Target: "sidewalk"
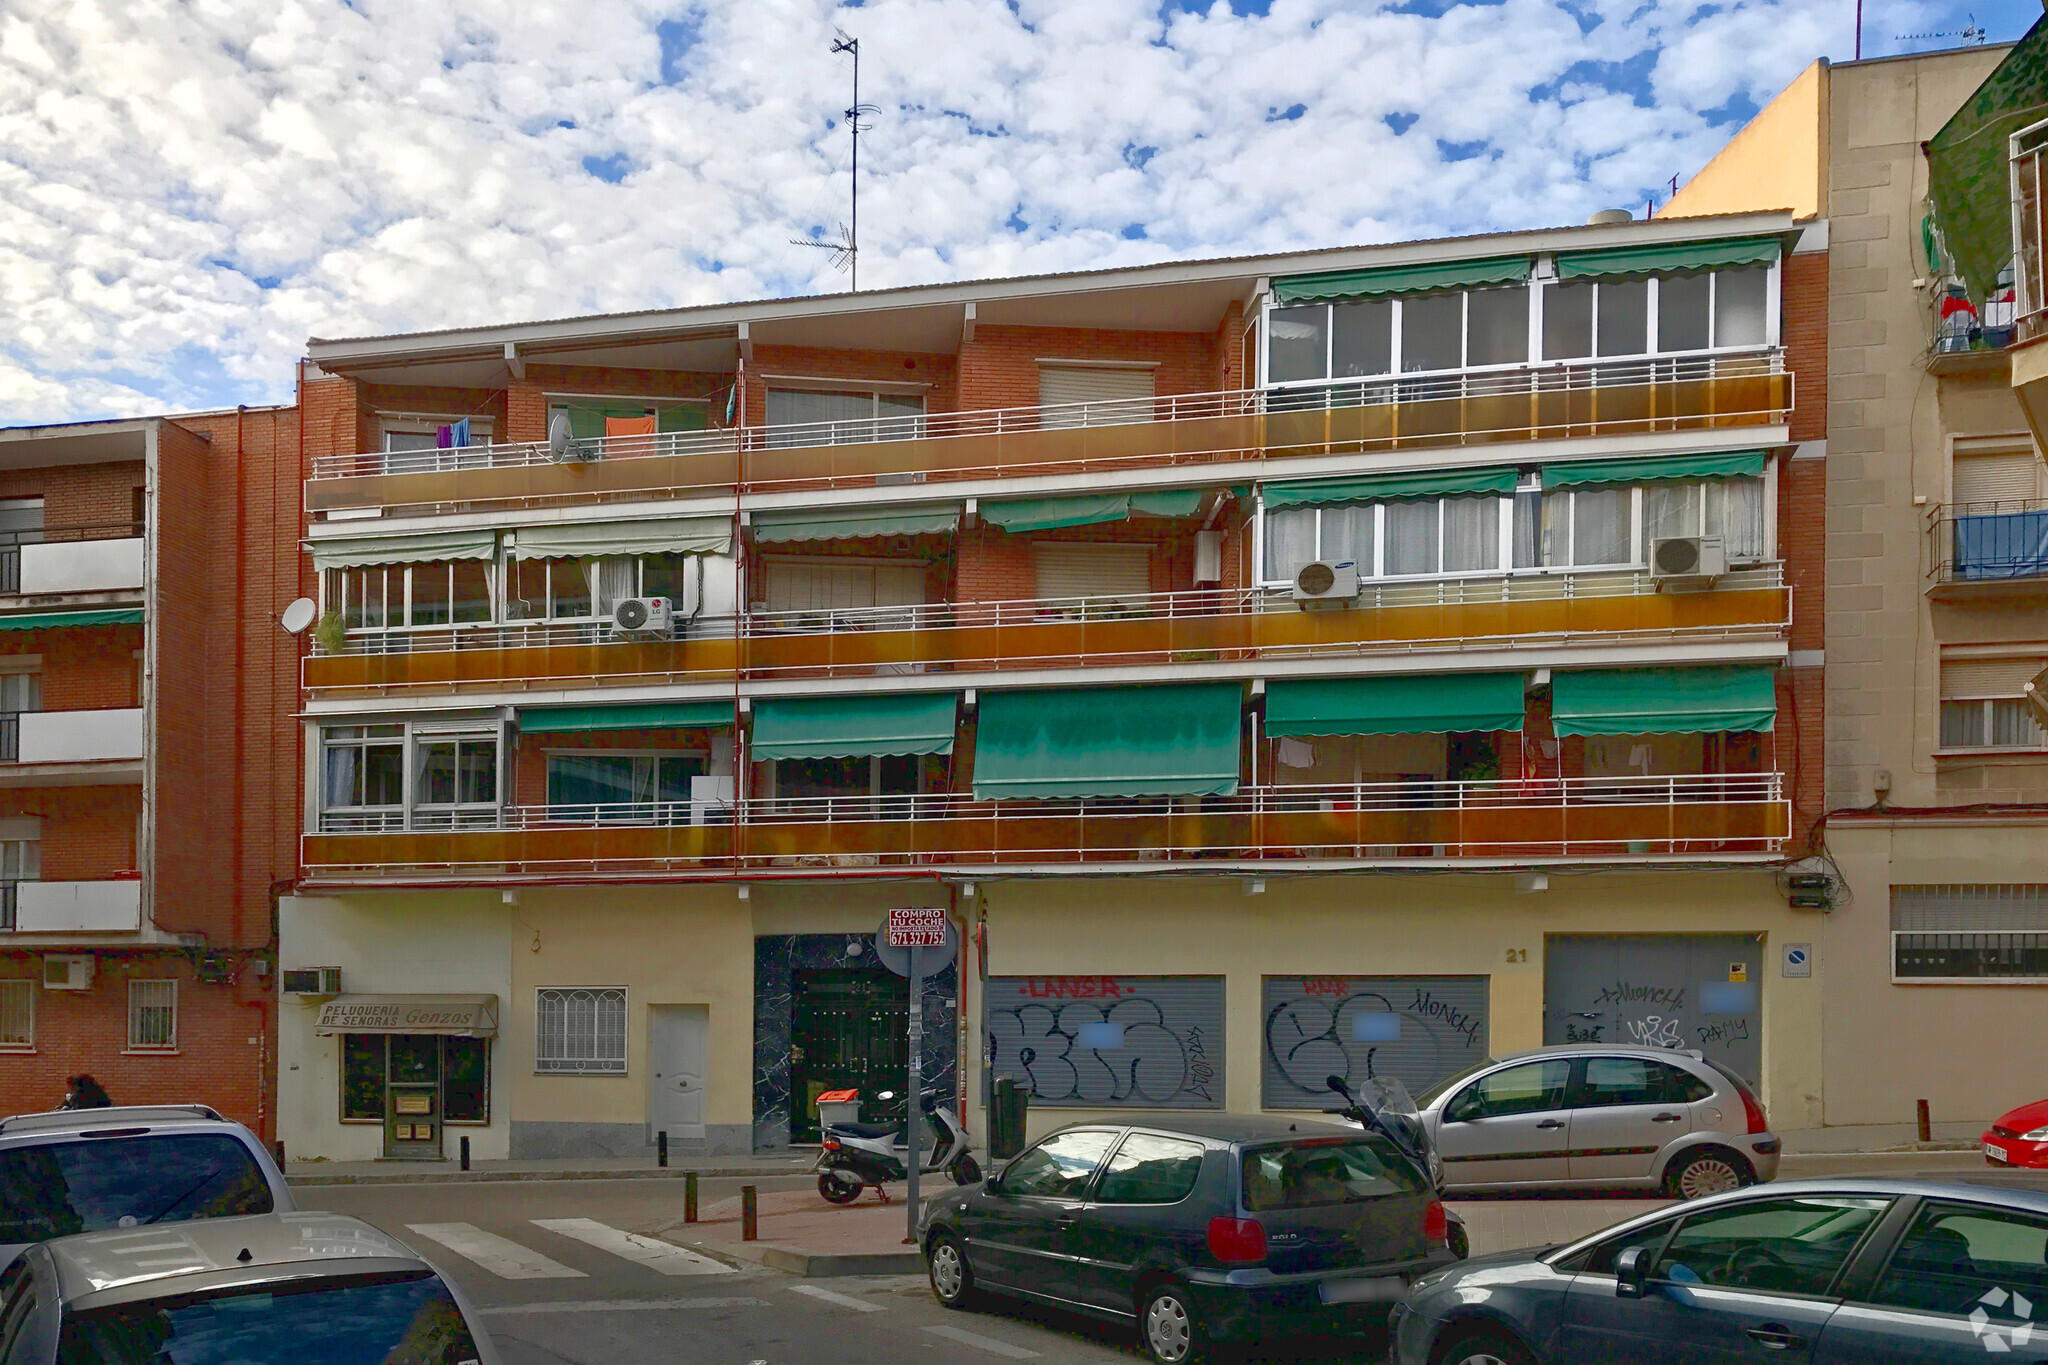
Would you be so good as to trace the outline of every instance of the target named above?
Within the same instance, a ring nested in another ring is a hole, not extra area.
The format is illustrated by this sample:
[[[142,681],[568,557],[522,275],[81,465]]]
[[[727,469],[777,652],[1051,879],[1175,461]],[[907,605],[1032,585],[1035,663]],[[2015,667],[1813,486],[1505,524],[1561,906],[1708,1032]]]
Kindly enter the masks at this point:
[[[460,1171],[458,1160],[427,1162],[398,1160],[350,1162],[286,1161],[287,1182],[294,1187],[464,1182],[648,1179],[669,1179],[695,1174],[701,1177],[766,1178],[808,1175],[815,1160],[814,1153],[716,1157],[680,1156],[672,1153],[670,1167],[658,1167],[654,1157],[588,1158],[476,1161],[469,1172]]]
[[[1990,1120],[1977,1121],[1939,1122],[1930,1124],[1931,1141],[1923,1145],[1917,1141],[1917,1129],[1913,1123],[1881,1125],[1846,1125],[1812,1129],[1779,1130],[1785,1156],[1804,1155],[1976,1150]]]
[[[907,1244],[908,1222],[904,1185],[888,1185],[889,1203],[881,1203],[871,1187],[854,1204],[830,1205],[813,1189],[760,1193],[757,1204],[758,1241],[742,1241],[741,1200],[735,1196],[706,1206],[695,1225],[676,1220],[656,1226],[655,1235],[724,1260],[749,1262],[809,1278],[850,1275],[921,1273],[924,1265],[915,1247]],[[954,1187],[941,1176],[920,1183],[926,1203],[945,1196]]]

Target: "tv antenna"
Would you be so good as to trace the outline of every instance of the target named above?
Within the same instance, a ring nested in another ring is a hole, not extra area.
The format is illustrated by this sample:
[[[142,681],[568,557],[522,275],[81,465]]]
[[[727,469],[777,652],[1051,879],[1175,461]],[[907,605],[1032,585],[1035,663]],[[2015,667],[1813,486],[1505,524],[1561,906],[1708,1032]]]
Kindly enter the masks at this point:
[[[1966,26],[1960,30],[1945,31],[1900,35],[1895,35],[1896,41],[1905,42],[1959,38],[1964,45],[1982,45],[1988,40],[1988,31],[1975,20],[1974,14],[1969,14]]]
[[[842,223],[838,240],[821,240],[817,237],[791,238],[791,244],[829,251],[832,269],[849,271],[851,291],[858,292],[857,236],[858,214],[858,140],[861,133],[871,127],[865,120],[879,112],[878,105],[860,103],[859,95],[859,40],[837,28],[831,47],[833,55],[846,54],[852,56],[852,103],[844,112],[851,138],[851,220]]]

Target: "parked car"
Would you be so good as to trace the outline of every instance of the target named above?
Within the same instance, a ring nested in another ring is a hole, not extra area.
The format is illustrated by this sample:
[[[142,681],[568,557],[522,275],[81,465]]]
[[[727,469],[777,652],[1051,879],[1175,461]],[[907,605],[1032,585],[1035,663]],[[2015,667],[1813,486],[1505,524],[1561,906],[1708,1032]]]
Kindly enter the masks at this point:
[[[2048,1194],[1998,1187],[1914,1180],[1847,1179],[1802,1181],[1712,1197],[1638,1218],[1561,1248],[1485,1256],[1421,1278],[1392,1316],[1395,1365],[1581,1365],[1585,1362],[1690,1362],[1780,1359],[1823,1365],[1945,1365],[2023,1350],[2030,1361],[2041,1354],[2032,1319],[2048,1309]]]
[[[203,1105],[110,1107],[15,1116],[0,1121],[0,1268],[30,1244],[77,1233],[197,1219],[291,1211],[295,1207],[283,1175],[254,1133]]]
[[[2042,1100],[2011,1110],[1996,1120],[1982,1136],[1982,1151],[1990,1165],[2038,1168],[2048,1167],[2048,1100]]]
[[[1378,1325],[1411,1277],[1452,1262],[1445,1211],[1423,1166],[1381,1136],[1317,1120],[1215,1115],[1135,1124],[1083,1124],[1063,1129],[1029,1148],[984,1183],[934,1199],[921,1237],[934,1294],[945,1307],[964,1307],[987,1291],[1140,1326],[1140,1337],[1155,1362],[1178,1365],[1200,1358],[1213,1340],[1348,1332]]]
[[[461,1292],[408,1247],[365,1223],[339,1214],[264,1214],[189,1223],[172,1235],[133,1228],[58,1238],[30,1247],[0,1279],[0,1356],[11,1365],[296,1365],[307,1360],[385,1361],[395,1365],[497,1365],[498,1357]]]
[[[1781,1145],[1752,1089],[1741,1078],[1694,1051],[1564,1044],[1489,1060],[1445,1080],[1417,1100],[1418,1109],[1443,1164],[1446,1191],[1548,1188],[1659,1188],[1673,1197],[1688,1198],[1717,1193],[1775,1178]]]

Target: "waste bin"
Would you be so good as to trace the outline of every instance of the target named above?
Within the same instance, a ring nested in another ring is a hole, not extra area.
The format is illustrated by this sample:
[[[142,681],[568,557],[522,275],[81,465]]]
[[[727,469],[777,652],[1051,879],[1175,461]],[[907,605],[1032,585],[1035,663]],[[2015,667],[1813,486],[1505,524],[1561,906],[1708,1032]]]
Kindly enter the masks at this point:
[[[1024,1149],[1029,1092],[1010,1077],[994,1081],[988,1115],[988,1133],[989,1153],[992,1160],[1002,1161],[1015,1157]]]
[[[859,1121],[859,1096],[857,1090],[847,1089],[820,1092],[816,1104],[821,1133],[835,1124]]]

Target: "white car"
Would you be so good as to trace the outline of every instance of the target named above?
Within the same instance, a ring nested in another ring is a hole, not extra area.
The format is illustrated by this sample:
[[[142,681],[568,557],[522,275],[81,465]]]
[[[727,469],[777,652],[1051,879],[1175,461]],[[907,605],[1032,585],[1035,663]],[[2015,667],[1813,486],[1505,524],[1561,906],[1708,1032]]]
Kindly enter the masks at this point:
[[[0,1268],[13,1261],[27,1245],[69,1235],[199,1219],[293,1211],[295,1206],[282,1172],[254,1134],[202,1104],[116,1107],[22,1115],[0,1120]]]

